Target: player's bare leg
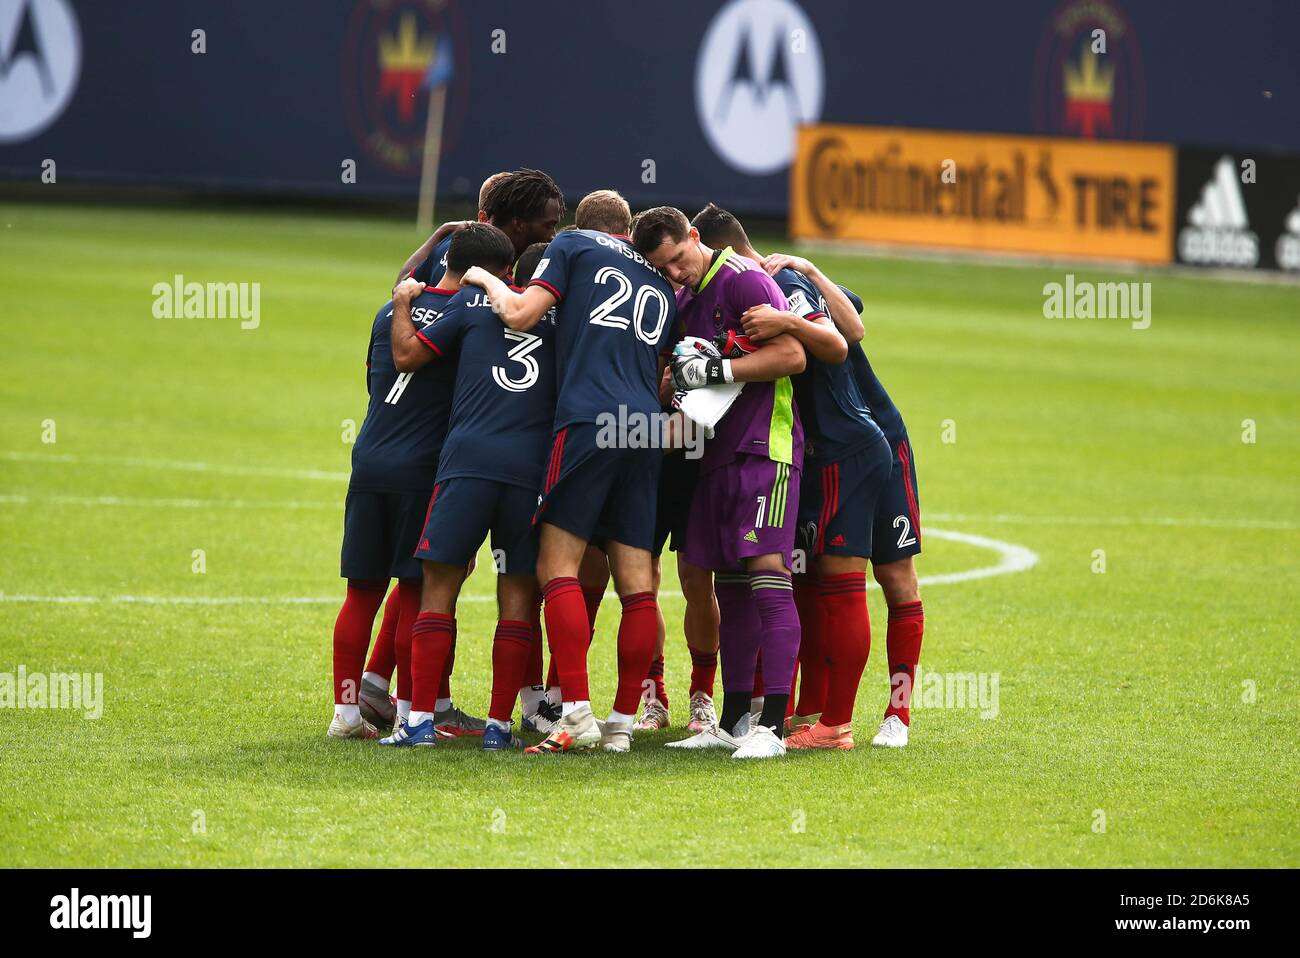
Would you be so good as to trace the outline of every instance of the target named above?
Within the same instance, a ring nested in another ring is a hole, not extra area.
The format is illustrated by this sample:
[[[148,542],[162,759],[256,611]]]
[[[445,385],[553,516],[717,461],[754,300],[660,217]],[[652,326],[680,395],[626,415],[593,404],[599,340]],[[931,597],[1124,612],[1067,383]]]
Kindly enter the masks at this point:
[[[713,699],[719,644],[719,611],[712,571],[691,564],[678,553],[677,563],[679,579],[686,604],[683,629],[692,660],[689,731],[699,733],[717,726],[718,720]]]
[[[669,717],[667,697],[663,682],[664,654],[666,634],[666,626],[660,606],[656,600],[657,631],[655,651],[642,686],[641,698],[643,709],[641,717],[633,726],[634,730],[661,730],[669,727]],[[652,555],[652,577],[654,593],[657,599],[661,588],[662,574],[660,558]]]
[[[542,589],[547,636],[563,697],[561,721],[542,742],[525,750],[530,754],[552,753],[592,748],[601,743],[600,731],[591,712],[588,686],[587,655],[590,642],[590,623],[578,575],[588,543],[574,534],[544,521],[540,529],[537,577]]]
[[[885,596],[889,614],[886,642],[891,686],[890,700],[878,734],[872,739],[872,745],[880,747],[903,747],[907,744],[910,727],[910,704],[924,631],[924,615],[913,557],[909,556],[893,562],[873,566],[873,573]]]
[[[492,688],[490,708],[483,737],[483,749],[492,751],[523,747],[523,741],[512,734],[512,716],[517,693],[528,667],[535,639],[530,619],[536,602],[537,588],[535,576],[503,575],[497,577],[498,620],[492,648]]]
[[[816,560],[818,584],[816,621],[835,625],[822,631],[819,636],[827,663],[824,709],[819,720],[795,732],[787,741],[788,747],[796,749],[831,749],[848,750],[854,747],[851,723],[857,692],[870,650],[870,625],[866,599],[866,557],[823,555]]]
[[[451,649],[456,602],[467,571],[464,566],[426,561],[422,563],[423,572],[420,611],[411,630],[411,709],[408,721],[399,722],[392,735],[381,740],[381,744],[402,747],[435,745],[438,738],[435,720],[438,695]]]

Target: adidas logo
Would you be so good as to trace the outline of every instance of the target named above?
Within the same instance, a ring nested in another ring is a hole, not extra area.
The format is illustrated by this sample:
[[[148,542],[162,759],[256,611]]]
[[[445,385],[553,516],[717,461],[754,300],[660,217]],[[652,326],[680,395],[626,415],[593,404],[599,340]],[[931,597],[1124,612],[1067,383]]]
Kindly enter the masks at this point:
[[[1216,164],[1210,181],[1204,186],[1199,200],[1187,213],[1187,224],[1178,235],[1178,253],[1183,261],[1196,264],[1244,267],[1255,267],[1259,260],[1259,244],[1257,236],[1250,228],[1234,157],[1224,154]]]
[[[1298,200],[1296,208],[1289,213],[1285,222],[1283,232],[1276,241],[1275,250],[1277,263],[1280,268],[1286,270],[1300,270],[1300,200]]]
[[[757,543],[758,539],[757,535],[755,531],[751,529],[744,537],[745,541],[753,543]]]
[[[836,535],[831,541],[829,545],[836,547],[841,547],[845,546],[845,542],[843,534]]]

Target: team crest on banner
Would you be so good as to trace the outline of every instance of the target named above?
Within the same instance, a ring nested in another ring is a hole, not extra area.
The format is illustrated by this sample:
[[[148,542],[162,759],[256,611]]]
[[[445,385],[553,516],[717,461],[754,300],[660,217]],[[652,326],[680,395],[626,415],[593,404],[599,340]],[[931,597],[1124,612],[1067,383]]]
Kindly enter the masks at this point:
[[[443,136],[443,152],[453,146],[463,118],[469,59],[463,22],[456,4],[447,0],[358,0],[349,19],[343,49],[343,98],[349,127],[368,155],[388,171],[401,175],[419,175],[429,107],[429,77],[439,75],[439,65],[449,57],[454,62],[456,95],[449,98]]]
[[[1048,134],[1094,138],[1138,139],[1142,137],[1146,94],[1140,47],[1132,26],[1117,4],[1108,0],[1067,0],[1059,6],[1048,21],[1036,55],[1032,79],[1031,102],[1035,131]]]

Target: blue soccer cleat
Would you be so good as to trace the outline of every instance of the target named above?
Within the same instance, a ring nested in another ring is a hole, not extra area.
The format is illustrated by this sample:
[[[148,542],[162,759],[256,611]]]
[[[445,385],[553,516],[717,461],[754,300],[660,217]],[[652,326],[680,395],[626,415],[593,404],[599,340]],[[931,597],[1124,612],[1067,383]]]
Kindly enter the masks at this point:
[[[489,724],[483,732],[482,750],[494,751],[524,748],[525,742],[508,730]]]
[[[428,719],[418,725],[412,726],[404,722],[400,722],[397,729],[390,736],[380,739],[379,744],[384,746],[407,747],[432,747],[437,745],[439,737],[435,728],[433,719]]]

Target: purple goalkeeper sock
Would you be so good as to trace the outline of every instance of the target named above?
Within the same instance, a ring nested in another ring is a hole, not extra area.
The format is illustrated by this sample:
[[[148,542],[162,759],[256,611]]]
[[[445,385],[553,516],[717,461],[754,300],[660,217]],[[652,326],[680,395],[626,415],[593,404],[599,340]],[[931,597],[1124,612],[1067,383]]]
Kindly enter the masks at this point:
[[[720,614],[719,645],[724,700],[720,726],[729,733],[748,708],[753,685],[762,628],[747,575],[720,573],[715,576],[715,590]]]
[[[775,694],[789,696],[800,642],[800,625],[793,593],[791,575],[786,572],[753,572],[748,577],[761,625],[761,648],[765,696]]]

